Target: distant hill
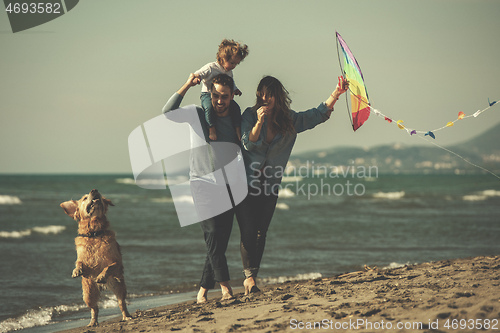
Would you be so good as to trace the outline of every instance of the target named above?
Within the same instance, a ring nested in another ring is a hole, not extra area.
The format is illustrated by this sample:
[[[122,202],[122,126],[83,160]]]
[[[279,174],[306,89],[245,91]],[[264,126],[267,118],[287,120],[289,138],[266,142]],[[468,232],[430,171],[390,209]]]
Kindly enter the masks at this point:
[[[450,149],[461,149],[477,153],[483,155],[485,154],[488,155],[493,153],[496,154],[500,153],[500,124],[495,126],[484,133],[470,140],[460,144],[456,145],[450,147]]]
[[[455,155],[437,147],[431,146],[406,146],[399,144],[378,146],[367,149],[356,147],[339,147],[291,155],[290,163],[295,166],[311,165],[332,167],[349,166],[377,166],[379,173],[478,173],[483,172],[478,168],[474,167]],[[457,145],[449,146],[448,149],[460,155],[471,162],[497,173],[500,173],[500,124],[472,139]]]

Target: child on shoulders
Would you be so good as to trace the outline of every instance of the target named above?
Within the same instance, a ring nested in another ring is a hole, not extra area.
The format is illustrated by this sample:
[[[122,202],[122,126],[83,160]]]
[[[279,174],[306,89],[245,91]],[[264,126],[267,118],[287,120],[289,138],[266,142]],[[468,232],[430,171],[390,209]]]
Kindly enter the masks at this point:
[[[211,101],[211,96],[210,91],[212,83],[212,79],[219,74],[226,74],[233,78],[232,70],[249,54],[247,45],[238,43],[233,40],[224,39],[219,46],[216,62],[212,62],[207,64],[194,73],[196,77],[201,80],[202,87],[200,99],[202,107],[205,112],[205,117],[209,127],[209,138],[214,141],[217,140],[216,130],[214,126],[215,116]],[[230,114],[232,122],[236,129],[239,139],[241,139],[241,111],[239,105],[233,100],[230,105]],[[241,96],[242,92],[237,88],[235,83],[234,90],[235,95]]]

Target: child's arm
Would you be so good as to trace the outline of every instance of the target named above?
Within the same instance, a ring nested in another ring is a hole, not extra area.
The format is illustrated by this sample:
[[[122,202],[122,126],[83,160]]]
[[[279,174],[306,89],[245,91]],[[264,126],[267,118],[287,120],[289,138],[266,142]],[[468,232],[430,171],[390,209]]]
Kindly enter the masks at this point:
[[[167,102],[163,108],[162,111],[164,113],[170,112],[170,111],[178,109],[183,98],[187,92],[191,87],[196,85],[200,83],[199,79],[195,78],[194,74],[190,74],[187,80]]]
[[[181,87],[177,92],[180,95],[184,97],[187,91],[192,87],[199,84],[200,82],[200,80],[195,74],[191,73],[188,78],[186,82]]]
[[[200,78],[198,79],[203,80],[209,77],[211,73],[212,69],[209,63],[202,67],[194,73],[195,77]]]

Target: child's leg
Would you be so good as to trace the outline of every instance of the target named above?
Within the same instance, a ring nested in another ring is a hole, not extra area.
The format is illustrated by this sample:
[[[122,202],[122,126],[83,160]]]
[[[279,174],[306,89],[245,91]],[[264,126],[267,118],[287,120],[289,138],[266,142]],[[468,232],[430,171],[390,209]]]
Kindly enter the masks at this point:
[[[217,139],[216,130],[214,126],[210,126],[212,127],[209,127],[209,139],[213,141],[216,141]]]
[[[205,112],[205,118],[207,123],[209,127],[209,136],[210,140],[217,140],[216,132],[215,129],[214,125],[215,121],[214,117],[214,113],[211,101],[211,94],[209,93],[202,93],[200,98],[202,107]]]
[[[241,120],[242,122],[241,110],[238,104],[233,100],[232,100],[230,104],[230,111],[229,111],[233,126],[235,127],[239,140],[241,140]]]
[[[239,140],[241,141],[241,127],[236,127],[236,132]]]

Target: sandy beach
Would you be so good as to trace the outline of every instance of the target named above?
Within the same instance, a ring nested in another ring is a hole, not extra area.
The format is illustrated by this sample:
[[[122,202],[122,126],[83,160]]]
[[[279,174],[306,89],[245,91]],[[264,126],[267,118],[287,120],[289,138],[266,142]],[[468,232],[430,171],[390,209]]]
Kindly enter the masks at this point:
[[[90,328],[86,327],[64,331],[65,333],[136,332],[283,332],[310,331],[379,332],[389,331],[400,332],[443,332],[454,331],[467,332],[488,331],[493,332],[500,331],[500,256],[470,258],[441,261],[381,270],[375,267],[366,267],[363,271],[346,273],[338,276],[305,281],[290,281],[279,284],[262,286],[262,293],[245,296],[240,289],[231,301],[220,301],[220,293],[212,293],[208,303],[199,305],[192,301],[153,309],[138,310],[133,315],[134,319],[128,322],[121,322],[118,318],[103,322],[97,327]]]

